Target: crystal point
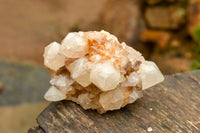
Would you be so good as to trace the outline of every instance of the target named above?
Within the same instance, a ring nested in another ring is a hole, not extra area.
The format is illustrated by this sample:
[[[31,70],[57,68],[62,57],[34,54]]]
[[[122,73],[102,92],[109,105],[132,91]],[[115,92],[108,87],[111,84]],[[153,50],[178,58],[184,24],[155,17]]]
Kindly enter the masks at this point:
[[[159,69],[154,62],[150,61],[145,61],[140,65],[139,70],[139,72],[138,72],[142,81],[142,89],[146,89],[153,86],[154,85],[159,83],[163,81],[164,80],[164,76],[162,74]]]
[[[57,101],[64,100],[66,97],[66,95],[64,94],[55,87],[53,86],[51,87],[50,87],[48,91],[45,93],[44,98],[48,101]]]
[[[81,32],[77,33],[73,32],[75,33],[69,33],[64,39],[61,44],[61,46],[60,50],[62,54],[69,58],[79,58],[83,56],[88,53],[88,48],[87,39],[86,39],[82,36]]]
[[[60,46],[61,45],[56,42],[54,42],[50,44],[46,47],[45,46],[44,56],[43,54],[44,58],[44,65],[49,68],[55,71],[56,71],[63,66],[64,66],[65,62],[65,57],[59,53]]]

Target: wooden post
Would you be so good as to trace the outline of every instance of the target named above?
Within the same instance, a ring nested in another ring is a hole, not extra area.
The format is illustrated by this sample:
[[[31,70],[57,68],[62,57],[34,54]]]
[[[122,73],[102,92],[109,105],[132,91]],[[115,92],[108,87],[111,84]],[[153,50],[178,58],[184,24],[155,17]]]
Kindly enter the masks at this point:
[[[44,132],[45,133],[59,133],[68,132],[77,133],[84,132],[88,133],[93,132],[108,133],[106,132],[113,133],[121,132],[123,133],[146,132],[179,132],[188,132],[195,133],[200,132],[200,69],[199,71],[195,71],[173,75],[171,76],[165,76],[165,81],[162,83],[144,91],[144,96],[132,104],[130,104],[119,110],[114,111],[110,111],[102,115],[93,110],[84,110],[78,105],[72,102],[67,101],[57,102],[52,103],[38,116],[37,120],[39,127],[28,131],[30,133]]]

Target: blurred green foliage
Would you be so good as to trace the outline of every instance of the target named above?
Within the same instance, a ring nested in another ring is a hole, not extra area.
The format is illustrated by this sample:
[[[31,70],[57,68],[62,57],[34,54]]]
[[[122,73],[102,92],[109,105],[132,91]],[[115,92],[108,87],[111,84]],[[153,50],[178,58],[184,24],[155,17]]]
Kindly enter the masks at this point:
[[[198,69],[200,69],[200,46],[199,48],[200,44],[200,24],[199,26],[195,28],[194,33],[194,37],[198,44],[199,45],[196,51],[195,51],[197,58],[193,63],[191,67],[193,70]]]
[[[192,67],[192,70],[200,69],[200,61],[194,61],[192,64],[191,69]]]
[[[199,26],[195,28],[194,33],[194,37],[199,44],[200,44],[200,24]]]
[[[200,48],[198,48],[195,53],[196,53],[197,59],[197,60],[193,62],[192,67],[193,70],[198,69],[200,69]]]

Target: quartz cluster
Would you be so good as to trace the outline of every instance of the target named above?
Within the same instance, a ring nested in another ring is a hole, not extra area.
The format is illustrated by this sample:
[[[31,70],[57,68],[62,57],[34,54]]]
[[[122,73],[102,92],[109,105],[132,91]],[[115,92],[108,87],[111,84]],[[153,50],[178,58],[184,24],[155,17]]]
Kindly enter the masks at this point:
[[[91,31],[87,32],[73,32],[68,34],[61,43],[54,42],[46,46],[44,53],[44,64],[48,69],[51,74],[50,84],[52,85],[46,93],[44,97],[46,100],[51,101],[70,100],[79,104],[85,109],[96,109],[100,113],[105,113],[106,111],[119,109],[130,103],[132,103],[143,95],[141,91],[165,80],[163,76],[154,62],[146,61],[141,54],[141,53],[128,46],[124,43],[119,43],[118,39],[113,35],[105,31]]]

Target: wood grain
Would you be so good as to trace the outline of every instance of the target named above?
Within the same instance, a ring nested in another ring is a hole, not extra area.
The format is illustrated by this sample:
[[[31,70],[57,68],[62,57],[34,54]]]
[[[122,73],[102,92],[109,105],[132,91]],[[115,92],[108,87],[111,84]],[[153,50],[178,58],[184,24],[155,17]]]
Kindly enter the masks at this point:
[[[40,130],[47,133],[63,133],[68,132],[77,133],[81,132],[86,133],[91,132],[98,133],[98,132],[102,133],[106,132],[113,133],[121,132],[125,133],[142,132],[148,132],[152,127],[152,131],[157,133],[164,132],[179,132],[196,133],[200,132],[200,71],[193,71],[191,72],[183,73],[170,76],[165,76],[165,81],[160,84],[153,87],[149,89],[144,91],[144,96],[132,104],[130,104],[120,110],[112,111],[106,113],[102,115],[93,110],[84,110],[78,105],[72,102],[66,101],[52,103],[38,116],[37,121],[40,127],[38,130],[33,130],[28,133],[36,133]]]

